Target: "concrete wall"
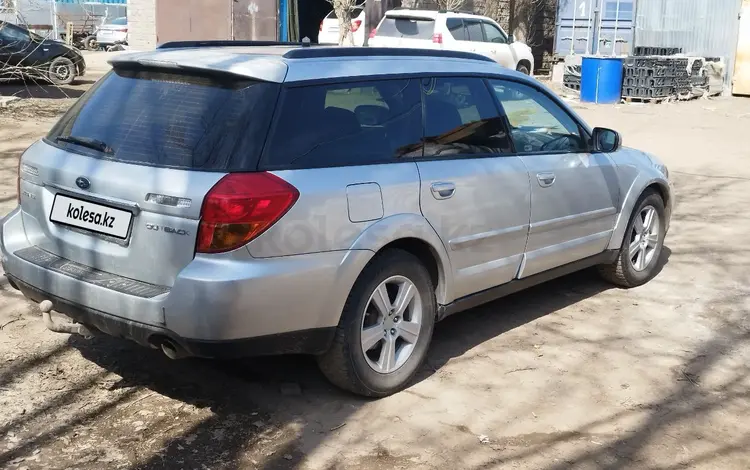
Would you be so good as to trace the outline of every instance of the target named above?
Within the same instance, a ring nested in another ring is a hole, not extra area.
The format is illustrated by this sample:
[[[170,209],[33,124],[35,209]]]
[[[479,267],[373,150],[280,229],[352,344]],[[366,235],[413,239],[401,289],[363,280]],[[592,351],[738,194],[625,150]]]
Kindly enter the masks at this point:
[[[156,28],[157,42],[162,43],[171,41],[190,40],[226,40],[231,39],[232,20],[232,5],[238,3],[233,0],[156,0]]]
[[[130,48],[137,51],[154,49],[157,44],[156,15],[156,0],[128,0],[128,24],[129,32],[128,37]]]

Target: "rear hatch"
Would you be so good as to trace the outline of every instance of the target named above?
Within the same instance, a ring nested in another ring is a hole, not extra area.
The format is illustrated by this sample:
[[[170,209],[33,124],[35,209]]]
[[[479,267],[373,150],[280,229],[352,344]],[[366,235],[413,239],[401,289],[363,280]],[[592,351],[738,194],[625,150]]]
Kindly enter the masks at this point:
[[[255,171],[270,122],[279,88],[278,84],[226,75],[220,76],[131,65],[117,67],[85,94],[59,121],[44,140],[31,147],[23,156],[20,171],[22,182],[22,209],[27,236],[32,244],[61,257],[107,272],[153,284],[172,286],[177,275],[194,257],[202,204],[206,194],[227,172]]]
[[[435,19],[429,16],[416,13],[402,12],[389,12],[383,19],[375,32],[374,36],[370,41],[370,45],[381,47],[403,47],[426,48],[438,48],[439,44],[433,43],[433,38],[435,27]]]
[[[125,35],[128,31],[127,18],[118,18],[109,23],[103,24],[98,28],[97,35],[100,39],[108,39],[106,38],[116,39]]]

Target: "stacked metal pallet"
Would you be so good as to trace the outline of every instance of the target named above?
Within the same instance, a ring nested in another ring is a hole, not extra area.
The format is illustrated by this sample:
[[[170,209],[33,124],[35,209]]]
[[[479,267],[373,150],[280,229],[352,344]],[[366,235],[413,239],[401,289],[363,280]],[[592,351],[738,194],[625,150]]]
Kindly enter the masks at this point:
[[[581,88],[581,65],[574,65],[572,66],[565,66],[565,72],[563,76],[563,86],[571,90],[580,92]]]
[[[627,57],[624,62],[623,98],[636,98],[644,100],[655,99],[662,99],[687,93],[691,91],[691,75],[688,71],[689,59],[682,57],[656,56]]]
[[[682,53],[682,48],[674,48],[652,47],[635,47],[633,51],[633,56],[639,57],[650,56],[670,56]]]

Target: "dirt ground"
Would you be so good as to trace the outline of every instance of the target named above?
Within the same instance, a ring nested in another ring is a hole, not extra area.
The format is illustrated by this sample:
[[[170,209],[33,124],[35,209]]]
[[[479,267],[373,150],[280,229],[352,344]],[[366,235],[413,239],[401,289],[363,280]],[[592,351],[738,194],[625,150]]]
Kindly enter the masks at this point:
[[[169,361],[160,353],[104,336],[90,341],[46,332],[35,308],[3,280],[0,289],[0,468],[158,469],[500,469],[670,469],[693,468],[737,470],[750,468],[750,236],[750,149],[750,100],[722,98],[660,105],[576,106],[590,124],[613,127],[623,132],[625,143],[660,155],[669,166],[676,186],[677,205],[660,275],[645,287],[627,291],[610,288],[589,271],[573,275],[450,318],[438,325],[427,363],[410,389],[386,399],[368,402],[330,387],[308,357],[287,357],[225,362],[191,360]],[[48,130],[56,114],[73,101],[45,99],[0,110],[0,214],[14,207],[17,157],[24,148]]]

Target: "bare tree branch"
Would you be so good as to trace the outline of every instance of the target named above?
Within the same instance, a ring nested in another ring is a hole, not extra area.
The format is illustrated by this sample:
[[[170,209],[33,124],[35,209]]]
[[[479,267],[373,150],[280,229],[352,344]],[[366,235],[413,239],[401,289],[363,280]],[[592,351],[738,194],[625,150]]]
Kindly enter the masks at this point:
[[[464,0],[435,0],[440,10],[454,11],[458,10],[464,5]]]
[[[352,32],[352,8],[356,5],[355,0],[327,0],[332,5],[338,19],[339,27],[339,45],[345,45],[354,46],[354,40]]]

